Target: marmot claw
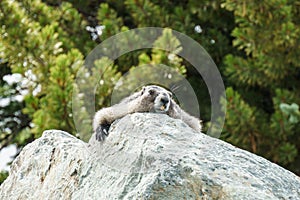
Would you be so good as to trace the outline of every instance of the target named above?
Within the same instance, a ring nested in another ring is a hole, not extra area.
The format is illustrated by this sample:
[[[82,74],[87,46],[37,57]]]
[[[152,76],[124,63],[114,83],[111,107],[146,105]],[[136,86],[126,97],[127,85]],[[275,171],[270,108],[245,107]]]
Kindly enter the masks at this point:
[[[96,140],[100,141],[104,141],[104,140],[108,135],[108,131],[110,127],[110,125],[102,125],[100,124],[96,130]]]

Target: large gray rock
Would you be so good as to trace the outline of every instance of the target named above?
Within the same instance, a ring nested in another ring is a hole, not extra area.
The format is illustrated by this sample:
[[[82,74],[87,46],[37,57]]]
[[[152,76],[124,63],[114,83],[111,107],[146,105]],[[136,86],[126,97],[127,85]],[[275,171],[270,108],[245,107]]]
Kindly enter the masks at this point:
[[[0,199],[151,199],[283,199],[300,199],[300,178],[277,165],[270,162],[265,159],[233,146],[217,139],[195,132],[180,120],[173,119],[165,115],[146,113],[136,113],[125,117],[111,126],[109,137],[102,143],[97,142],[92,138],[89,144],[83,142],[65,132],[52,130],[44,132],[42,137],[27,145],[12,164],[10,175],[0,187]]]

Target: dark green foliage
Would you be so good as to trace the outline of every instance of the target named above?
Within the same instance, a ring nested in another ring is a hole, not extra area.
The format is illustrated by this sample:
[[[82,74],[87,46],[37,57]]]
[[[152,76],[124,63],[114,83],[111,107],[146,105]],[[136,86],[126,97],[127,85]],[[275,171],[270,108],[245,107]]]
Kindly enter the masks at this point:
[[[227,91],[229,105],[224,137],[229,141],[261,155],[294,171],[299,174],[299,162],[300,158],[299,153],[300,147],[299,133],[300,129],[299,122],[300,117],[299,113],[300,93],[299,87],[300,81],[300,42],[300,28],[299,24],[300,20],[300,6],[298,1],[281,1],[277,0],[267,1],[235,1],[227,0],[222,6],[234,13],[236,25],[232,33],[235,38],[232,44],[245,54],[240,56],[231,54],[225,57],[225,74],[227,79],[234,89],[230,88]]]
[[[7,178],[8,174],[8,172],[0,172],[0,184]]]
[[[0,149],[12,143],[17,143],[21,145],[25,144],[34,137],[29,134],[25,134],[25,132],[29,127],[30,118],[22,112],[22,108],[24,107],[24,103],[21,103],[19,99],[21,90],[21,83],[15,83],[9,84],[2,79],[5,75],[9,75],[11,72],[10,68],[8,67],[6,63],[2,63],[1,65],[0,95],[2,102],[3,100],[7,101],[7,105],[2,105],[0,112]]]

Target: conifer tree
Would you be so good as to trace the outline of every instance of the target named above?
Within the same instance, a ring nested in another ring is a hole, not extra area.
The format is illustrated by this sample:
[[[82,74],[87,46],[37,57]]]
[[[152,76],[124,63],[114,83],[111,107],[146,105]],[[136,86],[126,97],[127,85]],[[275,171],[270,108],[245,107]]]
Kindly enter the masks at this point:
[[[300,92],[299,88],[300,82],[300,42],[300,17],[299,15],[300,7],[297,1],[281,1],[275,0],[258,2],[238,1],[228,0],[222,5],[228,10],[234,13],[236,25],[232,33],[235,38],[232,44],[244,53],[240,55],[229,54],[225,57],[225,74],[231,86],[227,91],[227,96],[229,103],[224,138],[233,143],[251,151],[264,156],[271,160],[299,173],[300,155],[299,157],[300,143],[299,135],[300,127],[299,121],[300,117],[299,109],[300,97]]]

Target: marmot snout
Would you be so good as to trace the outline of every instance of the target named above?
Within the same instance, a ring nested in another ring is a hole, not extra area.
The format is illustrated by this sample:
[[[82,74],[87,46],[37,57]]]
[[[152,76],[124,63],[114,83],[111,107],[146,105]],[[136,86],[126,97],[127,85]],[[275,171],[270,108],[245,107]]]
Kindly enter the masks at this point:
[[[170,96],[167,95],[169,94],[164,93],[162,94],[160,94],[155,98],[154,103],[154,112],[159,113],[165,113],[169,110],[170,102],[170,98],[171,100]]]

